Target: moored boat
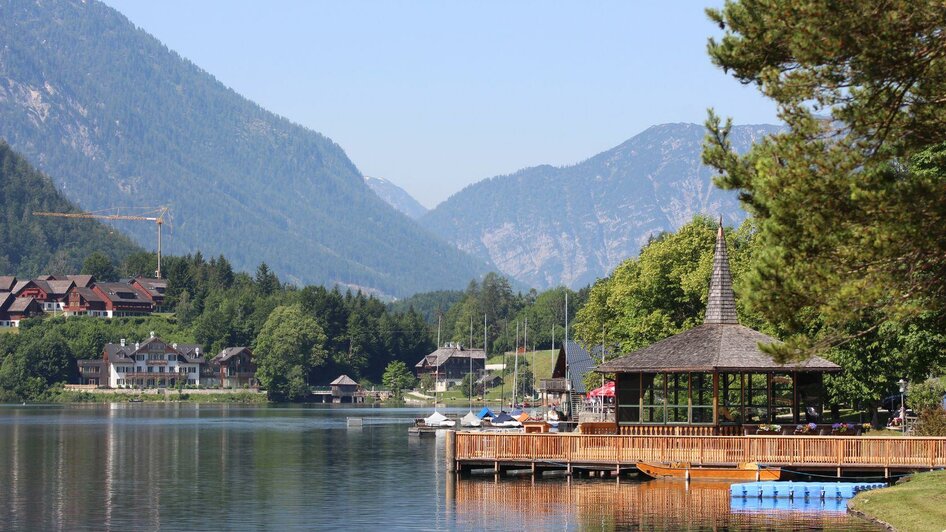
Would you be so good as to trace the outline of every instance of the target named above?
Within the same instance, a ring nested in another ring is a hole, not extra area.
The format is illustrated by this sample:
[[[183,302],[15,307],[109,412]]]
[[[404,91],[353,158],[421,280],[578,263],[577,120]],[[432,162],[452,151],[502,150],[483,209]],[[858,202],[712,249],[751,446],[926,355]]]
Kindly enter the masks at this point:
[[[734,467],[712,467],[696,466],[683,462],[679,463],[663,464],[643,462],[637,462],[637,468],[643,473],[653,478],[667,478],[685,480],[758,481],[762,480],[769,481],[779,480],[781,473],[781,469],[776,467],[763,467],[756,463],[741,463]]]

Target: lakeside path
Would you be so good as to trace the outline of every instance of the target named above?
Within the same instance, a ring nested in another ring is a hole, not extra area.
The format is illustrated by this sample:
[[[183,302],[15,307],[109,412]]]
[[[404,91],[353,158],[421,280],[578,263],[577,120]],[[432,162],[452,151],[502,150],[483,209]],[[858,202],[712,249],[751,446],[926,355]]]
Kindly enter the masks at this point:
[[[861,517],[875,521],[883,525],[901,532],[940,531],[946,530],[946,470],[920,473],[906,477],[897,484],[891,487],[863,492],[851,500],[848,506],[850,512]]]

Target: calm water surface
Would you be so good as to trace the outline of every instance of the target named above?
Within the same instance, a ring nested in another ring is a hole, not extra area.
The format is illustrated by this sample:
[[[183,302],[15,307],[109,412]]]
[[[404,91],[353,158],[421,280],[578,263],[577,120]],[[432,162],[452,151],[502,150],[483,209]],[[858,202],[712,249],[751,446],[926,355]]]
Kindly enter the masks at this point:
[[[455,480],[443,470],[443,438],[417,440],[406,435],[411,419],[429,412],[409,409],[293,408],[179,405],[117,404],[88,406],[0,406],[0,530],[66,530],[377,529],[407,528],[432,530],[457,529],[496,530],[593,529],[627,528],[676,530],[729,529],[837,529],[874,530],[867,523],[840,512],[730,511],[727,484],[684,485],[670,482],[623,480],[508,479],[496,482],[491,477]],[[347,429],[346,417],[364,417],[363,429]]]

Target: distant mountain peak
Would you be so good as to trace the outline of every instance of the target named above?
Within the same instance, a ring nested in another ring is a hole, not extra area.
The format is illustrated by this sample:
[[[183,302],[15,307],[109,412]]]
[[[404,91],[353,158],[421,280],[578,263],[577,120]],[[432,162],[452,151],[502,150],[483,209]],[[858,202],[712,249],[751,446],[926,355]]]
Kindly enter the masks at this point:
[[[636,256],[651,235],[679,228],[699,213],[722,217],[727,224],[739,223],[745,216],[734,192],[717,189],[712,182],[713,171],[701,164],[701,148],[706,129],[698,124],[681,123],[654,125],[617,146],[568,167],[543,165],[520,170],[512,174],[489,178],[469,186],[436,207],[420,220],[423,225],[467,252],[489,259],[504,273],[540,289],[563,284],[576,289],[606,275],[628,257]],[[731,138],[737,150],[744,150],[759,139],[780,129],[777,125],[734,126]]]
[[[421,204],[407,192],[397,185],[390,181],[382,177],[364,176],[365,181],[369,187],[373,191],[382,199],[397,210],[406,215],[414,219],[418,219],[428,212],[428,209]]]

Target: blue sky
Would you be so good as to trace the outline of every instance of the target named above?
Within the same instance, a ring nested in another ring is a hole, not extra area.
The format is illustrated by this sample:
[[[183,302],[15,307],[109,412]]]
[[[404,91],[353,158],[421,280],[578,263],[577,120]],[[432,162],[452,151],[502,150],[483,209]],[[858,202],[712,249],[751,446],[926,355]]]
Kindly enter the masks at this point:
[[[363,174],[388,178],[430,208],[470,183],[538,164],[569,165],[617,145],[652,125],[670,122],[704,122],[708,106],[740,123],[775,123],[775,108],[752,87],[743,86],[711,65],[705,53],[706,38],[719,32],[704,16],[705,2],[545,2],[337,1],[161,0],[105,0],[135,23],[236,91],[272,111],[326,135],[342,146]]]

